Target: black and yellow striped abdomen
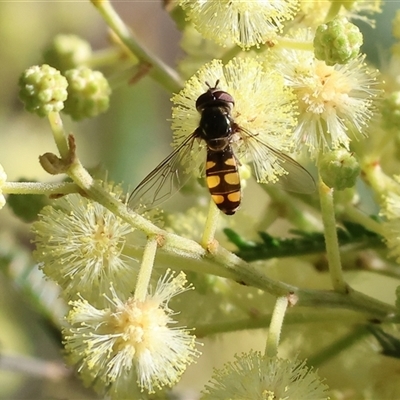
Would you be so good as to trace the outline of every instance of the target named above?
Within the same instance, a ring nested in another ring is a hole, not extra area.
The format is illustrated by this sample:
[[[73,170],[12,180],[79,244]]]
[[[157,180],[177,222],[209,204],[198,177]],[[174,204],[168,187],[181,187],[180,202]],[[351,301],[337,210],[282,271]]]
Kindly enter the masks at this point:
[[[209,190],[214,202],[221,211],[228,215],[234,214],[237,210],[241,201],[241,197],[240,176],[239,176],[237,163],[230,144],[222,151],[215,151],[208,149],[207,153],[206,172],[206,179]]]

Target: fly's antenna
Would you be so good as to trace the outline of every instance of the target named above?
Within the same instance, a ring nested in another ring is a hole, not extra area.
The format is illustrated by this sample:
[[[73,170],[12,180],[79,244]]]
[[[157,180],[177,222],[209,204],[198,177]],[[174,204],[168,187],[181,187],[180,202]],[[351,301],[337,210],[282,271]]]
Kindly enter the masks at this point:
[[[218,87],[218,85],[220,81],[220,79],[216,79],[218,80],[216,81],[214,86],[213,87],[206,81],[205,83],[209,89],[210,90],[217,89]]]

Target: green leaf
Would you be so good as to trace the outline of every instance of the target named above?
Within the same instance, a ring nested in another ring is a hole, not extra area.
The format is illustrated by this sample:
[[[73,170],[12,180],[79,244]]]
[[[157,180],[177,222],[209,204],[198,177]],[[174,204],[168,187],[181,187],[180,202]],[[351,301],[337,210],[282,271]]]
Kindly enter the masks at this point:
[[[297,256],[302,255],[317,253],[325,251],[325,240],[322,232],[308,232],[296,230],[289,231],[296,236],[289,238],[274,237],[265,232],[258,232],[261,242],[248,241],[232,229],[226,228],[224,232],[230,241],[237,246],[238,250],[236,254],[243,259],[247,261],[251,261],[281,257]],[[378,235],[365,229],[362,225],[347,221],[342,222],[345,229],[337,227],[337,233],[340,246],[355,244],[362,246],[369,247],[382,243],[382,238]]]
[[[396,358],[400,358],[400,340],[397,338],[385,332],[381,328],[374,326],[368,326],[370,331],[378,341],[382,348],[381,354],[391,357]]]

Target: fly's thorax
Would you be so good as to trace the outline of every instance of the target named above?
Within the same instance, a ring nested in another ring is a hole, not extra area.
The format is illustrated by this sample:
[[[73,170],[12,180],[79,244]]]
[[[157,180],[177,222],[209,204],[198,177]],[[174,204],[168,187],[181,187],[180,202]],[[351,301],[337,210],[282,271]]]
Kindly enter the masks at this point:
[[[226,138],[232,135],[232,131],[233,121],[229,111],[224,107],[209,107],[202,110],[199,126],[199,136],[207,142],[211,140],[216,139]]]

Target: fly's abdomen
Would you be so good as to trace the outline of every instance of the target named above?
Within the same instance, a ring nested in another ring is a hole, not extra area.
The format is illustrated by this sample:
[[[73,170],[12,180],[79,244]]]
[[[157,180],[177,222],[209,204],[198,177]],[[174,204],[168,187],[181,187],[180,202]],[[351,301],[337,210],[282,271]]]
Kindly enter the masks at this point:
[[[241,197],[240,176],[239,176],[237,163],[232,150],[230,146],[227,146],[224,151],[214,151],[207,149],[206,177],[207,185],[213,200],[219,209],[227,215],[233,215],[237,210],[241,201]]]

